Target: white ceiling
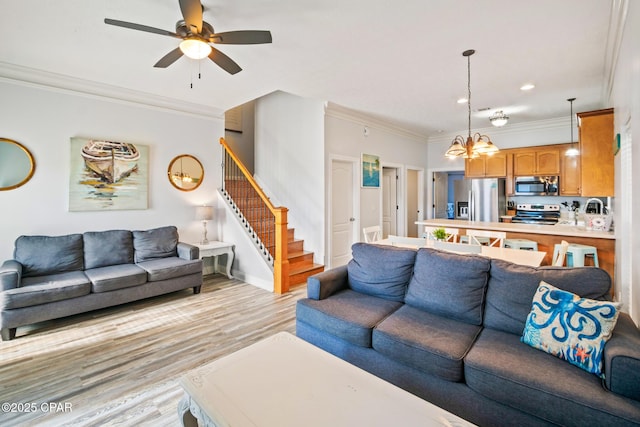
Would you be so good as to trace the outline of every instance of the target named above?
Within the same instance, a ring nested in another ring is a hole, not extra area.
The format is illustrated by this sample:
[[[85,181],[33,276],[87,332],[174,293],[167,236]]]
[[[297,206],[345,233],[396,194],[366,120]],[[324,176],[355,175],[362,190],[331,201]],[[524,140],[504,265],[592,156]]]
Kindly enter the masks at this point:
[[[250,29],[272,31],[273,43],[264,45],[218,45],[219,49],[236,61],[244,70],[232,77],[207,59],[200,63],[183,57],[166,70],[152,67],[166,53],[178,46],[178,39],[107,25],[102,21],[107,17],[173,31],[181,16],[178,0],[34,0],[30,1],[0,0],[0,64],[35,69],[224,110],[277,90],[327,101],[380,118],[424,135],[463,130],[467,125],[467,106],[455,102],[467,92],[467,60],[460,54],[469,48],[477,51],[471,58],[472,109],[492,108],[473,115],[472,127],[487,127],[489,114],[501,108],[511,117],[512,124],[569,116],[568,98],[575,97],[574,112],[610,107],[602,103],[608,77],[606,60],[612,0],[401,0],[247,0],[239,1],[203,0],[204,18],[217,32]],[[537,86],[532,92],[521,92],[520,86],[530,81]]]

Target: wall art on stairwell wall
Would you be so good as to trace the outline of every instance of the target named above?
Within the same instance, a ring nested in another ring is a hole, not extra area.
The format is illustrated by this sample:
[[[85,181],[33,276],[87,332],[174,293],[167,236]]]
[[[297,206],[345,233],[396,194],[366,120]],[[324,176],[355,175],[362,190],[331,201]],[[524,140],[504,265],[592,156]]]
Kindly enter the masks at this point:
[[[362,182],[362,187],[380,187],[380,161],[379,156],[368,154],[363,153],[362,156],[361,168]]]
[[[82,138],[71,138],[70,153],[69,211],[125,210],[142,209],[148,209],[148,174],[149,150],[147,145]]]

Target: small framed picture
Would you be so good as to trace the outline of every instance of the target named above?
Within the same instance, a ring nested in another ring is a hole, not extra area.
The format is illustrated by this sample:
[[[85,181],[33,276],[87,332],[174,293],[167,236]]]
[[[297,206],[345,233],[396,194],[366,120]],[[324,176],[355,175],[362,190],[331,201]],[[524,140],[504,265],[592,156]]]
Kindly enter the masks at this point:
[[[363,153],[362,156],[361,167],[362,183],[362,187],[371,187],[376,188],[380,187],[380,161],[379,156],[368,154]]]

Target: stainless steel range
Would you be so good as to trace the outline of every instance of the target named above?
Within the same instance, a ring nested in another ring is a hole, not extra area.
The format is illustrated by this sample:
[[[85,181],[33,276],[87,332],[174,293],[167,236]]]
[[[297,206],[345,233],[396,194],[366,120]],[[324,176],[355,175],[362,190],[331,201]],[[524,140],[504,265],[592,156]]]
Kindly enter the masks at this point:
[[[547,225],[554,225],[559,221],[560,215],[560,206],[552,204],[516,204],[516,214],[512,219],[513,224],[514,223],[542,224]]]

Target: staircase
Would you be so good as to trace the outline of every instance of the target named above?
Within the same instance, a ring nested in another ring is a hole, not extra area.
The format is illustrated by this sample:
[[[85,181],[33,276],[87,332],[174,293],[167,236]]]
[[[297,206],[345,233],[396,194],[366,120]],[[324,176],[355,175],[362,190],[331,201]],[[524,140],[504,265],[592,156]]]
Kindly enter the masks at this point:
[[[290,228],[287,231],[288,240],[289,282],[290,286],[306,283],[307,278],[310,276],[318,273],[324,271],[324,266],[313,262],[314,256],[313,252],[305,251],[303,247],[304,245],[304,240],[295,240],[295,233],[294,229]]]
[[[279,293],[288,292],[290,286],[304,284],[309,276],[323,271],[325,266],[313,263],[314,253],[304,250],[304,241],[295,239],[295,230],[287,227],[287,215],[288,209],[284,207],[275,207],[241,162],[230,149],[222,137],[220,142],[224,149],[223,186],[219,191],[251,238],[256,248],[274,272],[274,292]]]

